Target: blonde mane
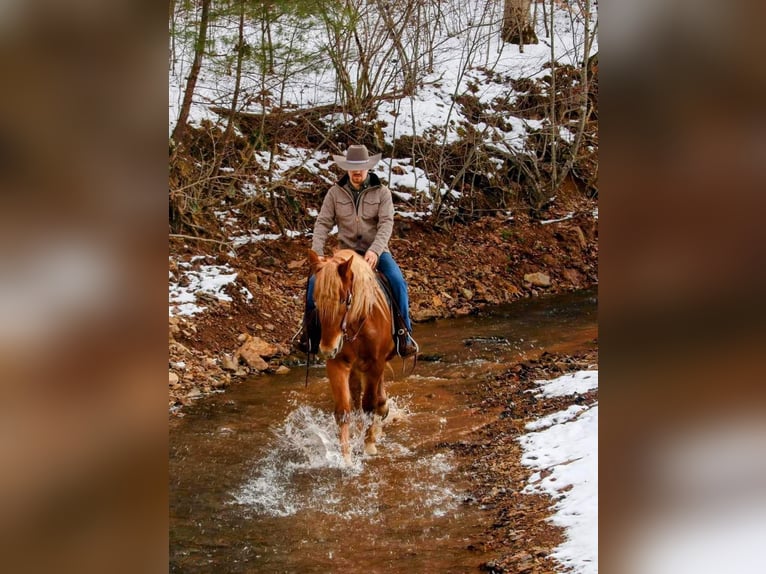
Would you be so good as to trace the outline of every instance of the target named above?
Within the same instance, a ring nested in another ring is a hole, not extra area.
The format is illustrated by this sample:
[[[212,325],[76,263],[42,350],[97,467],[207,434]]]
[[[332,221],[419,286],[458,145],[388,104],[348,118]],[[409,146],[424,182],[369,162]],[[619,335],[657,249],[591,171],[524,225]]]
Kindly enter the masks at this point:
[[[341,250],[334,253],[332,258],[326,261],[316,275],[314,290],[314,298],[321,317],[333,321],[339,321],[342,314],[345,310],[345,305],[341,305],[341,279],[337,270],[339,265],[352,257],[350,268],[353,274],[352,293],[352,302],[347,315],[347,321],[351,323],[369,315],[375,307],[387,312],[387,299],[378,285],[374,272],[364,259],[352,250]]]

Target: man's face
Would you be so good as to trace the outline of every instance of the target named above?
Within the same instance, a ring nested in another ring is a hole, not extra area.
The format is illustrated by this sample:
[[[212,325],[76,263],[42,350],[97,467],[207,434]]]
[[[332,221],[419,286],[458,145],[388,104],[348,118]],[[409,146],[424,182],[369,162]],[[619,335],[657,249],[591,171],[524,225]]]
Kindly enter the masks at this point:
[[[359,188],[365,180],[368,174],[368,170],[354,170],[352,171],[348,171],[349,177],[351,183],[355,188]]]

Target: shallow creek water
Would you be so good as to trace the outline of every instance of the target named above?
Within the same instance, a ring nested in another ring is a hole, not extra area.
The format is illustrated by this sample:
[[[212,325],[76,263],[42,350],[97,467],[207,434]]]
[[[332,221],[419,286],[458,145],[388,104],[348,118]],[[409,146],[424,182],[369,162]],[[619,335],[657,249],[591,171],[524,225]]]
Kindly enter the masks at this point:
[[[386,377],[391,406],[376,456],[364,456],[360,417],[352,427],[353,465],[345,465],[340,454],[332,402],[323,365],[311,366],[308,388],[305,384],[305,367],[295,367],[289,375],[256,377],[186,408],[184,417],[170,422],[170,572],[253,572],[350,573],[471,572],[489,558],[467,546],[489,526],[492,516],[474,504],[466,504],[470,477],[461,474],[449,449],[438,446],[470,433],[493,418],[493,413],[480,414],[469,409],[461,390],[507,365],[542,351],[565,351],[597,337],[596,292],[591,290],[572,294],[540,298],[494,309],[488,314],[416,325],[416,336],[426,359],[419,361],[414,374],[403,376],[401,359],[395,359]]]

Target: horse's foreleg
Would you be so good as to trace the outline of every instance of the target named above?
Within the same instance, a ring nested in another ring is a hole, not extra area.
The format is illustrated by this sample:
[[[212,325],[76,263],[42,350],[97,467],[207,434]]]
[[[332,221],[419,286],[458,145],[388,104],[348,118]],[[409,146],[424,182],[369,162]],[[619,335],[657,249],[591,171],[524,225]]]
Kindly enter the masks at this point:
[[[327,370],[330,381],[335,407],[334,415],[340,430],[340,442],[342,455],[347,463],[351,462],[350,442],[349,433],[349,426],[351,410],[351,396],[349,386],[349,375],[350,369],[347,364],[330,359],[327,363]]]
[[[371,370],[367,373],[365,389],[363,400],[363,408],[365,412],[372,415],[372,422],[365,435],[365,453],[372,455],[377,454],[376,442],[382,432],[382,421],[388,414],[388,402],[383,383],[383,367]]]

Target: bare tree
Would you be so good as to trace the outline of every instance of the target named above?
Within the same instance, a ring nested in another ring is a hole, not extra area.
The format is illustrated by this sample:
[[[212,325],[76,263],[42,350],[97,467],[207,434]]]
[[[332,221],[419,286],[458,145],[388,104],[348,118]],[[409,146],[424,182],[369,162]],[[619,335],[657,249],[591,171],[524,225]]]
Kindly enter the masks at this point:
[[[538,39],[536,35],[529,8],[531,0],[505,0],[503,23],[501,37],[506,42],[519,45],[519,51],[523,52],[523,46],[526,44],[534,44],[538,43]]]
[[[239,6],[240,10],[238,28],[238,39],[235,48],[237,55],[236,63],[235,80],[230,109],[230,113],[227,119],[227,124],[221,142],[221,153],[217,154],[215,161],[215,166],[213,172],[216,173],[222,162],[232,135],[234,120],[240,94],[243,61],[246,48],[244,32],[246,0],[239,0]]]
[[[183,99],[178,119],[171,136],[176,143],[180,143],[185,132],[194,92],[201,67],[206,43],[211,0],[202,0],[201,13],[199,25],[199,30],[195,45],[194,58],[187,81]]]

